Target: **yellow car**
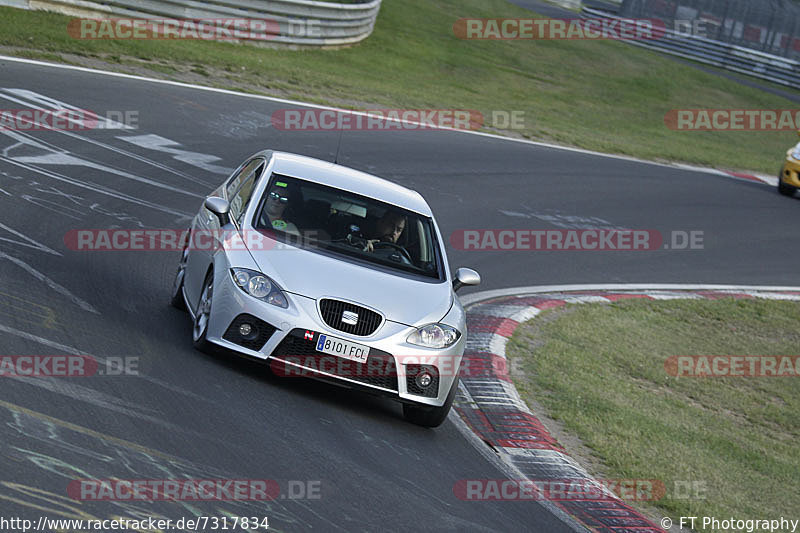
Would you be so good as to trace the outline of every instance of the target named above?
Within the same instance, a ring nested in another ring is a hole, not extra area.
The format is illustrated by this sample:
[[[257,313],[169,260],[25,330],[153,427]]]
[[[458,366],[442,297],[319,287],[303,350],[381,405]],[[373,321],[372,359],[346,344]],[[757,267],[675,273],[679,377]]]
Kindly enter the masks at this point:
[[[793,196],[795,192],[800,188],[800,143],[799,143],[787,151],[786,158],[781,171],[778,177],[778,191],[782,194],[788,196]],[[800,130],[797,134],[800,135]]]

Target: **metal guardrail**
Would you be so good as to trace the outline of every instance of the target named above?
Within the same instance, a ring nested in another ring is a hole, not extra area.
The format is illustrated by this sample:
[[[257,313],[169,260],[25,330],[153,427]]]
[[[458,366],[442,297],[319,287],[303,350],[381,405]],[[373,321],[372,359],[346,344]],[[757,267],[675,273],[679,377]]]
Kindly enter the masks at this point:
[[[618,14],[621,6],[622,0],[581,0],[582,6],[603,11],[607,13]]]
[[[747,48],[680,32],[665,28],[663,36],[653,39],[625,40],[625,42],[665,53],[766,80],[794,88],[800,88],[800,62]],[[594,18],[619,19],[620,17],[601,11],[585,7],[582,10],[582,15]]]
[[[0,5],[57,12],[78,17],[105,18],[178,19],[253,19],[268,20],[272,22],[270,34],[255,35],[252,42],[278,43],[294,45],[333,46],[357,43],[368,37],[373,31],[382,0],[374,0],[353,4],[320,2],[311,0],[213,0],[209,1],[175,0],[0,0]],[[250,41],[243,37],[242,42]]]

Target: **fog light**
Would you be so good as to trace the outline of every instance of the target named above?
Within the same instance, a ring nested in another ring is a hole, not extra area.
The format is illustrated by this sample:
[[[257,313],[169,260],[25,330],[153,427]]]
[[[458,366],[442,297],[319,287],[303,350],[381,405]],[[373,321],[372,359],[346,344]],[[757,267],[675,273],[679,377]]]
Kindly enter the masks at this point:
[[[244,337],[246,337],[250,335],[251,334],[253,329],[251,325],[247,323],[244,323],[240,325],[239,330],[239,334]]]
[[[416,376],[415,380],[417,385],[422,388],[426,388],[430,385],[432,381],[432,377],[430,373],[426,372],[422,372]]]

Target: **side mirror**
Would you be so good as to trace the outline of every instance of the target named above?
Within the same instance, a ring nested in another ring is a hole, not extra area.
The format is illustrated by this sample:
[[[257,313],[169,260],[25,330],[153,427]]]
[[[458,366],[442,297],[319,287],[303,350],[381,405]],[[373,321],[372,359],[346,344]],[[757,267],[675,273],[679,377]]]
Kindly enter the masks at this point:
[[[474,270],[467,268],[458,268],[455,274],[455,278],[453,281],[453,290],[457,291],[464,286],[475,286],[481,283],[480,275]]]
[[[204,207],[215,215],[216,215],[219,220],[220,226],[223,226],[227,224],[230,218],[229,216],[230,206],[229,202],[219,197],[213,196],[207,198],[204,203]]]

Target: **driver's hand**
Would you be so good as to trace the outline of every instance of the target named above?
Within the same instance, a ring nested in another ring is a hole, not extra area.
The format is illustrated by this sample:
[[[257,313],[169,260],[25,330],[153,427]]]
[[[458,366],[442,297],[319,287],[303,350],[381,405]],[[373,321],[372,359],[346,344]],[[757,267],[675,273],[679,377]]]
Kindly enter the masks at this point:
[[[374,243],[380,242],[380,239],[373,239],[371,240],[367,240],[366,244],[364,247],[364,251],[367,252],[373,252],[374,250]]]

